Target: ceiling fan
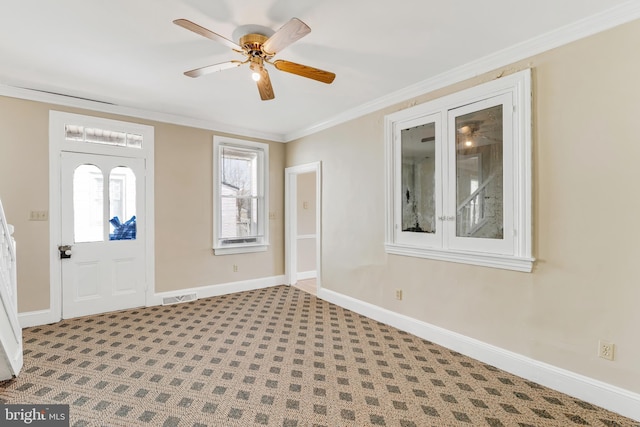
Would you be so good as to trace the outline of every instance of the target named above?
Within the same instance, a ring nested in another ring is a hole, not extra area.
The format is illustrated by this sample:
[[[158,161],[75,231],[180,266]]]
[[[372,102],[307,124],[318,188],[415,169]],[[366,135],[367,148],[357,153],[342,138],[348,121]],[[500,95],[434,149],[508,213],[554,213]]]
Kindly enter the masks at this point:
[[[240,37],[238,44],[224,37],[186,19],[179,19],[172,21],[177,25],[205,37],[223,44],[246,57],[245,61],[233,60],[203,67],[184,72],[186,76],[195,77],[236,67],[248,63],[262,100],[270,100],[275,98],[268,72],[265,67],[265,63],[271,64],[277,69],[328,84],[332,83],[336,74],[312,67],[280,59],[272,61],[273,57],[286,47],[308,34],[312,30],[306,24],[297,18],[293,18],[269,37],[263,34],[254,31]]]

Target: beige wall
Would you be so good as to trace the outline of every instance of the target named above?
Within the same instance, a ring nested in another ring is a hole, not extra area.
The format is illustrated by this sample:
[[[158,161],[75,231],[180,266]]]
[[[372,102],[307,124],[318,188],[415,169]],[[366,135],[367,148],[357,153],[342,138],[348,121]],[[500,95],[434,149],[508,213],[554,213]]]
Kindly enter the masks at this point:
[[[297,272],[316,271],[316,239],[309,237],[316,234],[316,172],[309,172],[296,175],[297,203],[297,234],[307,237],[297,240]]]
[[[48,173],[48,108],[42,104],[8,98],[0,97],[0,194],[8,221],[15,226],[14,237],[17,243],[18,297],[19,311],[31,311],[49,309],[49,221],[28,221],[29,211],[35,210],[48,211],[49,180]]]
[[[271,245],[268,251],[263,253],[214,256],[212,252],[212,132],[171,125],[156,125],[156,190],[155,206],[156,220],[156,291],[160,292],[193,287],[267,277],[284,274],[284,240],[283,236],[284,196],[284,145],[280,143],[269,143],[269,182],[270,190],[269,211],[275,214],[275,219],[270,220],[269,236]],[[238,272],[233,272],[233,265],[238,265]]]
[[[297,233],[301,235],[313,235],[316,231],[316,172],[309,172],[296,175],[297,203]]]
[[[637,267],[640,253],[635,225],[640,215],[640,199],[630,184],[640,181],[637,122],[640,115],[640,58],[635,54],[640,36],[640,20],[467,81],[363,117],[287,144],[286,167],[317,161],[323,161],[322,262],[323,287],[532,358],[640,393],[640,342],[637,329],[640,324],[640,273]],[[383,247],[385,226],[383,121],[386,114],[528,67],[533,69],[534,254],[538,260],[532,274],[386,254]],[[616,359],[613,363],[596,357],[599,338],[616,343]],[[394,298],[395,289],[402,286],[405,298],[400,302]]]
[[[0,194],[8,220],[16,229],[14,234],[18,247],[18,299],[20,313],[49,309],[49,222],[27,221],[30,210],[48,210],[49,173],[48,168],[48,126],[50,109],[73,112],[147,124],[155,127],[155,210],[156,292],[168,291],[280,275],[284,274],[283,202],[284,144],[270,142],[270,211],[275,213],[275,219],[270,220],[270,249],[266,252],[253,254],[214,256],[212,250],[212,131],[97,113],[5,97],[0,97]],[[233,264],[238,265],[238,273],[233,272]]]

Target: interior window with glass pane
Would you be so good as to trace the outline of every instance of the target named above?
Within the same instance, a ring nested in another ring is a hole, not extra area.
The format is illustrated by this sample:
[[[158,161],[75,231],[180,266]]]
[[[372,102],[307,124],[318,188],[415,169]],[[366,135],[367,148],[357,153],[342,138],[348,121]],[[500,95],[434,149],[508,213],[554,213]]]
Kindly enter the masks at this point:
[[[259,234],[258,225],[259,210],[258,171],[258,153],[254,150],[248,150],[236,147],[221,147],[221,180],[220,184],[221,206],[220,237],[223,241],[233,243],[240,243],[255,242]]]
[[[436,233],[436,195],[435,180],[436,167],[435,156],[435,123],[429,123],[401,131],[402,169],[401,176],[402,214],[402,231],[425,233]]]
[[[457,204],[456,221],[456,235],[460,237],[502,239],[504,235],[503,204],[503,105],[492,107],[456,117],[456,200]]]
[[[531,70],[524,70],[513,74],[390,114],[385,117],[385,154],[387,165],[385,251],[392,254],[527,272],[532,272],[534,258],[532,254]]]

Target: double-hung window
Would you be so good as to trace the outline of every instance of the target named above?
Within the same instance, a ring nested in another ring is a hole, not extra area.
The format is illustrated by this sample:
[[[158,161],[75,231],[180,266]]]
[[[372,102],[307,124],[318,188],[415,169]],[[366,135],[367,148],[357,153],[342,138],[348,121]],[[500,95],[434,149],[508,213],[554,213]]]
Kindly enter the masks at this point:
[[[387,218],[386,249],[388,253],[531,272],[533,260],[531,252],[531,101],[530,70],[528,70],[386,116],[387,196]]]
[[[268,244],[268,148],[268,144],[215,136],[213,145],[214,161],[214,207],[213,247],[216,255],[251,252],[266,251]]]

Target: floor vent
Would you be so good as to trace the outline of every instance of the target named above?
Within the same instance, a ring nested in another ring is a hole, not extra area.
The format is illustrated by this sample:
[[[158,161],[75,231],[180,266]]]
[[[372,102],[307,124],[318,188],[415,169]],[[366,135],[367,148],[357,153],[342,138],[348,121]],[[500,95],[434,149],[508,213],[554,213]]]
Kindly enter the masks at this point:
[[[169,305],[181,303],[186,302],[193,301],[197,299],[197,297],[196,293],[190,293],[188,294],[180,295],[169,297],[164,297],[163,300],[162,305]]]

